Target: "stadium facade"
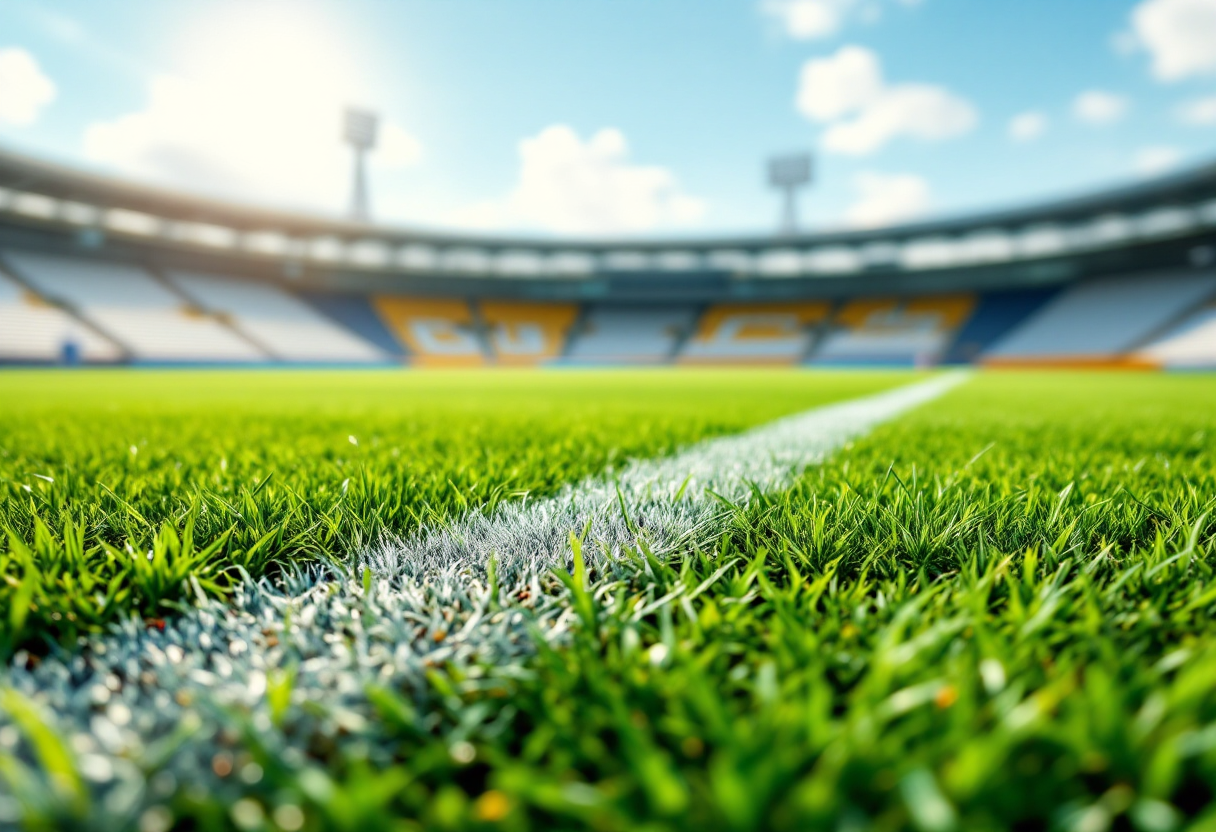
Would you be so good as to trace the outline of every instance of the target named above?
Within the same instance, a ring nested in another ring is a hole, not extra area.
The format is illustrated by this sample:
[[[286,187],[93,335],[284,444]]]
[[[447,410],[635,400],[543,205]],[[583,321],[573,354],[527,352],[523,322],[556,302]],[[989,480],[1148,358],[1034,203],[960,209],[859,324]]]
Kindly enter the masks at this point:
[[[630,241],[534,239],[426,232],[253,209],[113,180],[9,153],[0,153],[0,363],[256,364],[261,363],[463,365],[730,363],[927,365],[974,362],[1001,365],[1129,365],[1176,368],[1216,367],[1216,164],[1089,196],[1013,210],[874,230],[741,238]]]

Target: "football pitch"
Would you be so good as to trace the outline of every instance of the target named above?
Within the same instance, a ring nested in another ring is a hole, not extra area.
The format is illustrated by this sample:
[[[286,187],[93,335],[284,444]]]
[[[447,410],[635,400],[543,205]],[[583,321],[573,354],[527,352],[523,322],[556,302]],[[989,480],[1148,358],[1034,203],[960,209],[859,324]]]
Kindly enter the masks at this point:
[[[0,827],[140,830],[675,829],[1067,829],[1216,829],[1216,577],[1210,557],[1216,532],[1216,376],[1109,372],[821,372],[747,369],[541,372],[9,371],[0,378]]]

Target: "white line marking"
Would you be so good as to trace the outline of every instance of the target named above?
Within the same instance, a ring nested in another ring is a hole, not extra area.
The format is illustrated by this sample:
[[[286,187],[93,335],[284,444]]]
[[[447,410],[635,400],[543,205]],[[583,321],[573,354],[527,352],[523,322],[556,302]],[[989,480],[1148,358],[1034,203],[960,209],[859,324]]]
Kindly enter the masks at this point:
[[[555,497],[530,503],[510,503],[487,515],[477,511],[448,527],[425,530],[404,541],[387,542],[362,555],[359,562],[386,576],[413,576],[463,566],[483,568],[493,552],[504,575],[565,563],[570,555],[569,534],[587,529],[585,549],[602,560],[637,546],[639,529],[655,552],[676,549],[724,513],[720,502],[710,498],[714,493],[733,503],[745,499],[753,487],[764,493],[789,486],[803,469],[819,462],[848,441],[954,387],[967,377],[965,373],[951,373],[886,392],[819,408],[778,420],[741,434],[706,441],[670,458],[631,462],[616,479],[592,478],[564,489]],[[622,514],[628,506],[629,522]]]

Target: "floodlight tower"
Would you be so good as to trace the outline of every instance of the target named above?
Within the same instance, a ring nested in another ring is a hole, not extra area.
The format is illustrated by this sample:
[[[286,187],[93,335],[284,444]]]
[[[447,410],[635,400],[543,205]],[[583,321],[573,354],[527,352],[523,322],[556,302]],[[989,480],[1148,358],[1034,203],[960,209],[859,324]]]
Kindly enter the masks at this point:
[[[370,111],[348,108],[345,113],[344,126],[344,138],[354,149],[354,177],[351,206],[351,217],[356,220],[365,221],[370,218],[369,195],[366,177],[366,153],[375,147],[378,127],[378,116]]]
[[[797,190],[811,182],[812,161],[810,153],[801,153],[771,158],[768,163],[768,179],[771,186],[782,191],[784,196],[780,233],[786,235],[794,235],[798,229],[797,204]]]

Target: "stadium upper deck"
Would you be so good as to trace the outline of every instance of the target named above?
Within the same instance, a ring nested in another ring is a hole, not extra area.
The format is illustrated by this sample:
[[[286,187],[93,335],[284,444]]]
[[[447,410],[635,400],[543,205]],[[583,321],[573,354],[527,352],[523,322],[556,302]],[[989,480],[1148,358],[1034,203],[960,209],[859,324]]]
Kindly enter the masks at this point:
[[[1216,329],[1210,304],[1216,297],[1216,163],[1123,189],[1021,209],[873,230],[746,238],[625,241],[508,238],[418,231],[274,212],[216,202],[85,173],[0,152],[0,361],[314,362],[407,362],[420,364],[705,362],[914,363],[981,361],[996,363],[1136,363],[1191,367],[1216,364]]]

